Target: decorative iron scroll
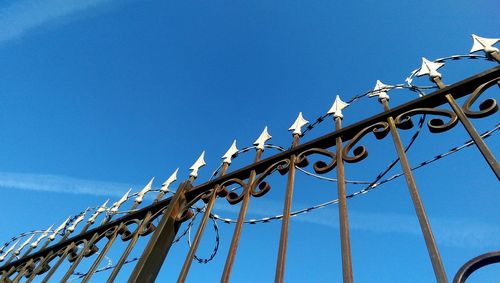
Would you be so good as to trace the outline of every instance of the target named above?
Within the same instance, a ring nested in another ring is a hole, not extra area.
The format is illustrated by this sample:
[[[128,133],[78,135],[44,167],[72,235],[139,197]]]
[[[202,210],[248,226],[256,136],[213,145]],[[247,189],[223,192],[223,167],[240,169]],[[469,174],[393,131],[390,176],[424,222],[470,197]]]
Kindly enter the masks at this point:
[[[437,87],[419,87],[412,85],[414,76],[426,75],[440,77],[436,70],[442,66],[444,61],[461,59],[462,57],[452,56],[433,61],[425,60],[422,68],[413,72],[407,82],[408,86],[392,85],[378,91],[386,94],[384,103],[388,100],[387,91],[398,88],[408,89],[419,93],[420,97],[392,109],[387,106],[384,112],[341,129],[342,110],[349,105],[343,101],[341,107],[332,107],[337,129],[332,132],[302,144],[298,144],[304,133],[323,121],[328,115],[321,116],[302,133],[302,127],[308,123],[300,113],[297,121],[292,126],[294,142],[288,150],[280,147],[280,151],[260,161],[261,155],[266,147],[265,142],[271,138],[266,127],[254,145],[245,150],[255,149],[257,153],[255,162],[243,168],[226,173],[232,158],[240,153],[234,141],[229,151],[223,157],[223,163],[220,176],[199,185],[193,186],[199,170],[205,164],[203,152],[191,169],[190,177],[179,186],[173,196],[162,200],[163,196],[170,192],[168,187],[176,178],[177,170],[158,190],[151,190],[152,179],[141,192],[132,195],[126,194],[110,207],[103,206],[93,209],[94,213],[78,234],[72,234],[77,224],[84,219],[85,213],[67,221],[57,229],[40,231],[38,238],[34,239],[35,233],[21,243],[7,244],[0,248],[0,262],[6,261],[0,268],[0,282],[30,282],[36,279],[46,283],[64,262],[72,266],[64,272],[63,282],[75,274],[85,282],[89,281],[115,240],[119,240],[128,244],[107,282],[112,282],[123,265],[129,262],[128,256],[139,237],[147,237],[149,241],[130,278],[130,282],[141,282],[145,277],[147,282],[154,280],[171,245],[180,239],[175,237],[182,222],[192,219],[181,236],[189,234],[196,215],[207,209],[205,215],[214,221],[216,227],[216,218],[207,207],[214,204],[217,199],[224,199],[232,205],[241,204],[240,217],[236,222],[239,227],[245,223],[245,213],[251,197],[263,197],[272,189],[268,177],[276,172],[287,177],[287,200],[291,203],[295,170],[309,167],[309,159],[317,160],[312,164],[312,169],[319,177],[337,168],[339,177],[337,183],[345,186],[343,172],[344,163],[359,163],[369,155],[365,145],[358,145],[365,136],[371,133],[380,141],[391,133],[394,140],[399,140],[397,128],[404,130],[414,128],[412,118],[420,114],[419,130],[426,117],[433,117],[426,122],[431,133],[439,133],[447,131],[458,125],[458,121],[469,122],[469,118],[483,118],[499,111],[496,99],[488,98],[479,103],[478,110],[472,109],[482,94],[493,86],[500,85],[500,66],[445,87],[440,80],[439,89],[425,96],[421,89],[433,89]],[[468,276],[478,269],[486,265],[500,262],[500,252],[492,252],[473,259],[464,265],[455,276],[455,282],[464,282]],[[498,61],[498,52],[491,48],[487,39],[474,37],[475,45],[481,45],[490,51],[484,56],[471,55],[462,58],[485,58]],[[449,110],[438,108],[451,101],[466,96],[466,100],[461,108]],[[156,191],[160,193],[150,205],[137,209],[145,194]],[[237,243],[231,253],[221,281],[227,282],[236,251]],[[86,273],[74,272],[82,260],[92,261],[92,266]],[[134,203],[129,210],[120,212],[119,207],[135,196]],[[397,148],[399,160],[406,160],[405,150],[400,144]],[[164,256],[152,255],[158,246],[166,246]],[[372,95],[373,91],[355,97],[347,102],[351,103],[365,96]],[[285,206],[283,218],[291,217],[290,206]],[[192,213],[196,203],[203,203],[207,206]],[[106,211],[101,224],[95,223],[99,215]],[[495,170],[496,159],[489,158],[490,165]],[[369,182],[366,191],[375,187],[375,183]],[[194,254],[195,248],[191,247],[194,259],[203,262]],[[409,165],[404,170],[406,174],[412,174]],[[284,252],[280,251],[280,259],[284,262]],[[240,228],[234,242],[239,241]],[[287,233],[286,220],[283,231]],[[283,266],[276,271],[283,273]],[[149,278],[147,272],[155,273]],[[412,183],[408,187],[417,187]]]

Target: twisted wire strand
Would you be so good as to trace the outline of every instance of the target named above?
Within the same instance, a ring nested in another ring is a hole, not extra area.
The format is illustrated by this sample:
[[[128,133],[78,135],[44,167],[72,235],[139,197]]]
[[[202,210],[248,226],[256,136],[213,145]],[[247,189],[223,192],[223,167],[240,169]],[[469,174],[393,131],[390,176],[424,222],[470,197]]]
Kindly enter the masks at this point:
[[[453,55],[436,59],[432,62],[439,63],[444,63],[447,61],[455,61],[465,59],[472,59],[470,60],[483,59],[489,61],[493,61],[492,59],[484,55],[476,54],[465,54],[463,55]],[[408,86],[413,87],[415,86],[412,84],[414,79],[421,68],[417,69],[413,70],[410,75],[405,80]],[[437,88],[434,86],[419,86],[419,88]]]
[[[368,185],[367,187],[347,196],[349,198],[366,193],[381,185],[391,181],[405,174],[399,173],[380,181],[392,168],[398,162],[397,158],[371,182],[363,181],[347,181],[347,183],[359,185]],[[416,69],[405,79],[406,85],[402,84],[398,84],[388,87],[388,89],[407,89],[419,93],[419,97],[425,95],[424,90],[438,88],[435,86],[416,86],[412,84],[414,78],[416,74],[420,69]],[[446,152],[438,155],[415,166],[412,170],[418,169],[459,151],[473,144],[472,140],[471,140]],[[491,58],[483,55],[469,54],[467,55],[454,55],[437,59],[433,62],[443,62],[451,60],[470,59],[485,59],[491,62]],[[233,223],[237,221],[227,218],[223,218],[214,213],[209,216],[213,221],[216,234],[216,243],[215,254],[218,247],[219,241],[219,234],[217,224],[217,219],[227,223]],[[295,216],[336,203],[339,201],[336,199],[307,208],[292,212],[290,216]],[[33,230],[13,237],[0,248],[0,253],[14,241],[27,235],[45,232],[45,230]],[[193,208],[197,211],[184,231],[173,243],[177,242],[187,234],[189,235],[196,215],[201,212],[201,208]],[[282,214],[271,217],[267,217],[256,220],[251,219],[244,222],[250,224],[263,223],[282,218]],[[303,132],[303,135],[325,120],[330,115],[326,114],[316,119],[313,123],[309,124]],[[354,96],[346,102],[350,104],[372,94],[376,93],[376,91],[369,91]],[[320,176],[302,169],[302,167],[297,169],[309,176],[328,181],[336,182],[336,179]],[[416,139],[420,132],[424,118],[423,115],[419,121],[419,128],[413,136],[405,151],[408,151]],[[71,217],[70,220],[59,233],[59,235],[64,235],[67,229],[80,214]],[[483,139],[489,137],[500,128],[499,124],[495,128],[482,134]],[[96,271],[95,273],[114,268],[109,258],[108,265]],[[205,263],[211,260],[215,255],[213,252],[208,260],[201,260],[195,256],[198,262]],[[255,145],[241,149],[238,153],[244,153],[255,147]],[[283,147],[269,144],[265,146],[284,151]],[[137,210],[124,210],[113,214],[123,214],[132,212]],[[216,176],[221,167],[220,165],[211,176],[210,181]],[[127,200],[138,195],[139,191],[130,195]],[[135,261],[138,258],[134,258],[125,262],[125,264]],[[98,207],[88,208],[84,211],[96,210]],[[109,208],[104,212],[110,216]],[[160,191],[154,188],[151,192]],[[175,191],[169,191],[166,193],[175,193]],[[188,236],[188,243],[190,246],[190,240]]]
[[[458,146],[454,147],[443,153],[437,155],[427,160],[422,162],[418,165],[410,169],[416,170],[428,165],[441,159],[445,157],[449,156],[474,144],[474,140],[469,140]],[[387,183],[404,175],[404,173],[398,173],[379,182],[375,182],[363,189],[355,192],[345,197],[352,198],[359,195],[365,194],[373,190],[383,184]],[[338,203],[338,199],[335,199],[322,203],[306,208],[295,211],[291,213],[291,216],[297,216],[318,209],[323,208],[330,205]],[[284,215],[275,215],[275,216],[247,220],[243,223],[249,224],[266,223],[272,220],[280,220]],[[481,137],[485,139],[490,137],[496,132],[500,130],[500,124],[497,124],[495,127],[481,134]],[[236,220],[229,218],[225,218],[218,215],[214,213],[214,218],[228,224],[234,223],[238,222]]]

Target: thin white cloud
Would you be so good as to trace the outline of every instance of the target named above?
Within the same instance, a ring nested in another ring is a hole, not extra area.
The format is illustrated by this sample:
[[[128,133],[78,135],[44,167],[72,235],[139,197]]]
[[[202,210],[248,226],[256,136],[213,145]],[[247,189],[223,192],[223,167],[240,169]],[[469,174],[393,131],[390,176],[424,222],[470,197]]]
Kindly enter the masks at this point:
[[[10,5],[5,7],[0,7],[0,43],[4,43],[13,39],[19,38],[28,32],[38,27],[62,18],[103,4],[112,0],[21,0],[17,1],[12,1]]]
[[[132,187],[137,189],[140,186],[123,183],[86,180],[64,176],[57,175],[35,174],[12,173],[8,172],[0,172],[0,188],[15,189],[35,191],[52,192],[76,194],[98,195],[107,196],[121,196],[128,188]]]

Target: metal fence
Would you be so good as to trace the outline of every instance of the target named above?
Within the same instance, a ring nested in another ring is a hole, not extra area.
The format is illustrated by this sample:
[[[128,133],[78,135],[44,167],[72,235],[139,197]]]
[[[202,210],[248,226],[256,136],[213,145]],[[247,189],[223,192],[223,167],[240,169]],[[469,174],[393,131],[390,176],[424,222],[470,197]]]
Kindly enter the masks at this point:
[[[286,262],[288,232],[290,217],[300,213],[291,210],[296,171],[310,167],[315,172],[310,174],[320,178],[328,172],[336,170],[343,278],[343,282],[353,282],[347,203],[346,199],[365,192],[398,176],[369,183],[366,189],[347,196],[344,165],[361,162],[367,155],[367,149],[360,143],[366,135],[374,134],[377,139],[391,139],[401,167],[420,226],[437,282],[447,282],[447,276],[419,192],[412,168],[406,154],[407,149],[401,141],[400,131],[415,127],[411,117],[420,116],[420,124],[426,119],[428,130],[433,133],[441,133],[456,127],[464,127],[472,140],[417,166],[423,166],[468,146],[474,146],[482,153],[485,163],[500,181],[500,166],[483,139],[498,130],[499,126],[485,133],[478,133],[471,120],[490,116],[498,110],[497,102],[491,98],[480,101],[480,96],[489,88],[500,85],[500,65],[450,85],[445,85],[438,70],[445,62],[464,58],[483,59],[500,64],[500,52],[493,46],[500,39],[489,39],[473,36],[474,44],[471,52],[483,51],[485,55],[465,55],[453,56],[431,61],[424,58],[420,69],[415,70],[404,85],[386,85],[378,81],[374,90],[345,102],[338,97],[329,112],[310,124],[300,114],[291,128],[293,138],[291,148],[279,148],[280,152],[263,159],[262,155],[265,148],[270,147],[266,142],[270,137],[266,128],[255,142],[253,147],[238,150],[235,142],[223,157],[223,162],[212,179],[200,185],[192,184],[198,176],[198,169],[205,165],[203,153],[192,167],[189,179],[181,182],[173,192],[170,188],[177,177],[177,169],[158,191],[152,189],[153,179],[139,192],[134,194],[126,193],[121,199],[109,206],[105,203],[99,207],[87,210],[75,217],[69,218],[56,229],[50,228],[15,237],[0,248],[1,282],[50,282],[56,272],[64,273],[59,281],[65,282],[75,275],[83,282],[89,282],[114,244],[120,241],[126,245],[111,268],[107,282],[113,282],[124,265],[130,263],[136,264],[127,282],[154,282],[183,222],[189,221],[195,213],[202,213],[202,217],[176,282],[185,281],[208,222],[218,217],[211,212],[216,201],[226,201],[232,205],[239,205],[238,220],[221,219],[227,222],[235,222],[234,231],[221,277],[221,282],[228,282],[236,256],[249,205],[253,198],[266,196],[271,187],[266,177],[277,171],[286,178],[286,191],[283,206],[283,214],[275,217],[249,221],[254,223],[281,219],[281,230],[274,282],[283,282]],[[372,96],[377,98],[383,111],[376,115],[343,128],[343,109],[362,96]],[[494,251],[469,260],[455,275],[454,282],[464,282],[470,274],[486,265],[500,262],[500,251]],[[301,144],[303,134],[328,117],[332,117],[335,125],[335,131]],[[394,108],[389,105],[389,91],[399,88],[406,88],[422,95],[418,98]],[[255,149],[254,161],[242,168],[229,172],[232,160],[237,154]],[[423,95],[422,88],[412,85],[414,76],[428,76],[433,83],[428,89],[436,88],[431,94]],[[129,257],[132,250],[141,237],[149,239],[137,261]],[[155,200],[148,206],[138,209],[147,193],[158,192]],[[74,273],[85,257],[93,260],[85,273]],[[129,199],[133,200],[133,206],[125,211],[119,209]],[[193,205],[202,200],[205,205],[203,210],[192,210]],[[465,103],[459,105],[456,100],[466,96]],[[100,224],[96,223],[98,218],[103,219]],[[230,189],[236,187],[241,190]]]

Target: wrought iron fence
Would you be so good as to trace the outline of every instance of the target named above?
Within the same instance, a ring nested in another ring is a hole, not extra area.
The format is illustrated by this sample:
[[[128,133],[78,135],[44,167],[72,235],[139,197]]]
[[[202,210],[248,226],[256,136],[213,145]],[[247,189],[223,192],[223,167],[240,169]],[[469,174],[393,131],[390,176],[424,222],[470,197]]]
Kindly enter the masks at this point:
[[[274,282],[283,282],[286,263],[288,232],[290,217],[338,202],[340,230],[343,282],[353,282],[347,199],[366,192],[400,176],[404,176],[437,281],[447,283],[447,276],[413,174],[414,170],[467,147],[476,146],[494,175],[500,180],[500,166],[484,140],[499,129],[500,125],[484,133],[478,133],[470,120],[489,116],[498,111],[496,99],[486,99],[480,102],[477,111],[475,106],[483,93],[495,85],[500,86],[500,65],[450,85],[445,85],[438,70],[446,61],[467,58],[480,58],[500,63],[500,53],[494,46],[500,39],[487,39],[473,35],[474,44],[471,52],[484,51],[485,55],[463,55],[446,57],[432,61],[423,58],[422,67],[412,73],[405,84],[385,85],[378,80],[375,89],[344,102],[338,96],[330,110],[311,124],[303,118],[301,112],[290,128],[294,140],[289,149],[265,144],[271,138],[266,127],[253,146],[238,151],[235,141],[223,157],[223,161],[211,180],[199,185],[194,185],[199,169],[205,165],[204,152],[191,168],[189,179],[182,182],[174,191],[169,190],[177,177],[177,169],[158,190],[152,189],[153,179],[138,193],[130,194],[130,190],[110,207],[107,202],[98,207],[86,210],[74,217],[68,219],[57,228],[21,234],[0,247],[1,282],[50,282],[56,272],[64,273],[59,281],[66,282],[73,276],[88,283],[96,272],[111,269],[107,282],[113,282],[126,263],[135,263],[128,282],[154,282],[183,222],[189,221],[188,228],[193,227],[193,214],[202,213],[202,218],[178,276],[177,282],[184,282],[193,260],[208,261],[197,258],[195,254],[209,221],[222,221],[236,224],[221,277],[221,282],[229,282],[244,224],[281,220],[281,230]],[[384,179],[387,169],[364,189],[350,195],[346,194],[346,183],[356,183],[345,179],[344,164],[361,162],[368,154],[367,148],[359,143],[370,133],[378,139],[392,139],[398,158],[388,168],[400,163],[403,173]],[[470,136],[471,140],[412,168],[400,137],[400,131],[416,127],[411,119],[418,115],[420,127],[428,117],[427,126],[431,133],[441,133],[456,127],[463,127]],[[291,207],[296,174],[298,170],[319,178],[329,179],[323,175],[335,169],[339,199],[292,213]],[[271,187],[266,177],[277,171],[286,178],[285,198],[282,215],[255,220],[245,220],[251,199],[266,195]],[[342,110],[363,96],[377,97],[383,112],[343,128]],[[471,273],[484,266],[500,262],[500,250],[473,258],[455,273],[454,282],[464,282]],[[334,119],[335,131],[301,144],[300,137],[330,116]],[[389,91],[404,87],[420,94],[419,98],[394,108],[389,105]],[[211,212],[216,201],[226,201],[232,205],[240,204],[237,220],[222,218]],[[235,155],[255,149],[254,162],[240,169],[228,171]],[[126,244],[115,264],[99,269],[111,248],[118,240]],[[149,239],[139,258],[129,258],[131,251],[141,237]],[[435,86],[419,87],[412,84],[414,76],[428,76]],[[138,209],[147,193],[158,192],[151,205]],[[74,272],[85,257],[92,260],[85,274]],[[263,159],[264,150],[270,147],[278,148],[279,153]],[[130,199],[134,204],[124,212],[119,210]],[[193,205],[200,201],[205,203],[204,209],[193,209]],[[465,104],[459,105],[456,100],[466,96]],[[423,89],[436,89],[431,93],[424,96]],[[305,171],[311,166],[314,173]],[[81,229],[76,227],[86,221]],[[240,190],[229,189],[237,186]]]

